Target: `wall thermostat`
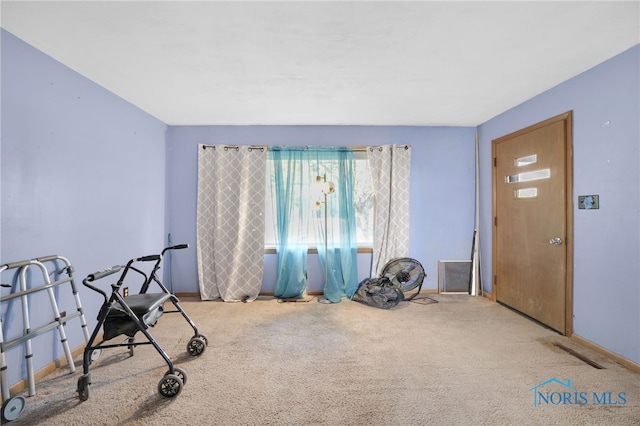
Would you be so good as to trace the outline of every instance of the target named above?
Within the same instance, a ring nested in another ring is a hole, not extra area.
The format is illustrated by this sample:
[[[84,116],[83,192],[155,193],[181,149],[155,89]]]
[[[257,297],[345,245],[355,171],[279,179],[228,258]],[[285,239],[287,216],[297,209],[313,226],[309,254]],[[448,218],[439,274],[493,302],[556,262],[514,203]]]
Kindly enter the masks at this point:
[[[593,210],[594,209],[599,209],[599,195],[582,195],[578,197],[578,208],[581,209]]]

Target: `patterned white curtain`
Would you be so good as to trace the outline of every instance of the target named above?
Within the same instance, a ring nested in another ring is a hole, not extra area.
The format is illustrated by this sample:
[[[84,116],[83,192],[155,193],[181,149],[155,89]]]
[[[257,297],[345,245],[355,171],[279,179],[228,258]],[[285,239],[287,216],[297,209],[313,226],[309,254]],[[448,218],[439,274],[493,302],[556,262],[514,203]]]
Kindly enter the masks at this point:
[[[367,153],[372,179],[375,196],[374,200],[374,232],[373,257],[371,273],[371,277],[379,277],[384,267],[389,260],[398,257],[408,257],[409,241],[409,194],[411,151],[411,147],[407,145],[387,145],[376,147],[369,147]]]
[[[198,145],[197,251],[200,293],[203,300],[211,300],[220,298],[225,301],[252,301],[258,296],[262,283],[264,260],[264,233],[265,179],[267,160],[267,149],[262,147],[236,146],[231,147],[219,145],[213,146]]]

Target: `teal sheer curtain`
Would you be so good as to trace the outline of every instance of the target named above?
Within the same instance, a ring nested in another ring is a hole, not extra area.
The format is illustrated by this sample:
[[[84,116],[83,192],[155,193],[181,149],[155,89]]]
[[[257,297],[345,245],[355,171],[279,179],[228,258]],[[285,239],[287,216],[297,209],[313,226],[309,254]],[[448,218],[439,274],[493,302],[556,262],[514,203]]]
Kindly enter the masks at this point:
[[[302,296],[306,288],[307,272],[307,256],[308,248],[307,237],[310,232],[310,208],[301,208],[311,203],[309,188],[311,184],[309,166],[307,161],[308,153],[302,149],[290,149],[273,147],[269,153],[272,160],[273,185],[272,192],[276,205],[276,227],[277,279],[274,291],[274,296],[280,298],[298,298]]]
[[[345,147],[271,147],[270,151],[273,179],[273,198],[276,203],[275,210],[276,222],[277,279],[273,296],[280,298],[299,298],[305,293],[307,278],[307,254],[310,242],[316,243],[322,271],[325,283],[323,291],[325,299],[336,304],[345,296],[351,298],[358,287],[356,226],[354,200],[353,151]],[[325,196],[321,189],[328,182],[335,184],[335,191]]]
[[[315,216],[318,246],[318,254],[323,271],[326,271],[324,290],[324,297],[335,304],[343,297],[351,298],[358,287],[356,225],[355,214],[354,191],[353,154],[352,150],[341,147],[327,147],[316,152],[318,168],[318,176],[322,176],[323,180],[335,184],[335,191],[326,196],[326,209],[320,208]],[[327,240],[325,240],[325,224]]]

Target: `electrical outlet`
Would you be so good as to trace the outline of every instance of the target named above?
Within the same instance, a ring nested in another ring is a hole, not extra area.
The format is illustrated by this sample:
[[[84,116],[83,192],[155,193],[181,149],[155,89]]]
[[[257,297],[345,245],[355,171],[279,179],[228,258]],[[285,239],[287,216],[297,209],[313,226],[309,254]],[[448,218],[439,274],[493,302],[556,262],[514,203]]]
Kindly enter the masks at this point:
[[[129,291],[128,287],[124,287],[123,290],[123,296],[126,297],[129,295]]]

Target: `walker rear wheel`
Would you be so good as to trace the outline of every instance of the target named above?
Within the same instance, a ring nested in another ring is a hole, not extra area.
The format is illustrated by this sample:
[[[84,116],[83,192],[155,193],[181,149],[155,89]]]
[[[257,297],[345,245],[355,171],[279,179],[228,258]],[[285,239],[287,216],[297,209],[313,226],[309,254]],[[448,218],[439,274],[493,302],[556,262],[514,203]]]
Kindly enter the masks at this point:
[[[206,346],[208,346],[208,340],[206,336],[204,335],[198,335],[195,337],[199,337],[203,339],[205,343]]]
[[[91,352],[90,359],[92,362],[96,360],[100,357],[102,353],[102,349],[98,348],[96,349],[95,349]]]
[[[12,421],[18,418],[23,412],[26,405],[26,399],[21,396],[16,396],[5,401],[2,406],[2,417],[3,421],[8,422]]]
[[[175,397],[181,393],[183,387],[183,383],[181,379],[177,375],[173,374],[167,374],[162,378],[158,384],[158,390],[161,396],[167,398],[171,398]]]
[[[198,336],[190,339],[189,344],[188,342],[187,349],[188,353],[192,356],[198,356],[202,354],[206,348],[207,344],[206,340],[202,336]]]

